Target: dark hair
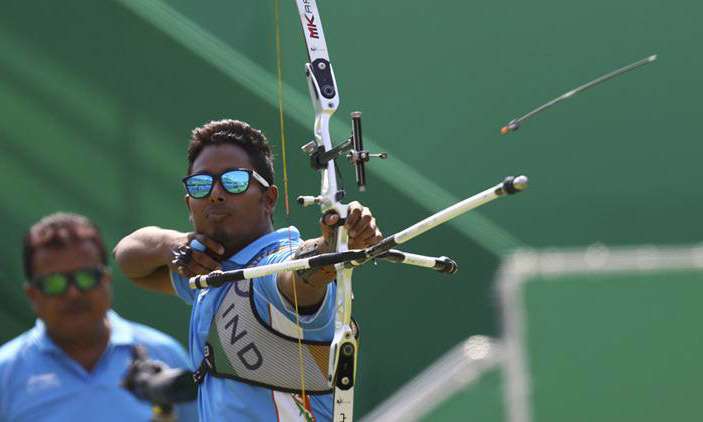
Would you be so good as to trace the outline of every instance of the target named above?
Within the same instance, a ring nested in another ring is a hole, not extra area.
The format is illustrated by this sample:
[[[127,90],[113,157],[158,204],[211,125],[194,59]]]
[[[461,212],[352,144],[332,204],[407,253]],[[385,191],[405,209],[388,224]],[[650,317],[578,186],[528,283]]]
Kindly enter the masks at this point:
[[[204,148],[208,146],[228,144],[235,145],[245,150],[256,171],[270,184],[274,185],[274,171],[271,147],[261,130],[251,127],[248,123],[237,120],[225,119],[217,121],[212,121],[192,131],[191,139],[188,149],[188,174],[191,173],[193,164]]]
[[[76,214],[59,212],[46,216],[29,228],[24,238],[23,253],[24,272],[27,280],[32,280],[34,273],[32,263],[33,257],[37,249],[44,247],[53,248],[62,248],[77,242],[85,240],[93,242],[100,254],[101,262],[107,266],[107,254],[103,244],[101,236],[97,226],[84,216]]]

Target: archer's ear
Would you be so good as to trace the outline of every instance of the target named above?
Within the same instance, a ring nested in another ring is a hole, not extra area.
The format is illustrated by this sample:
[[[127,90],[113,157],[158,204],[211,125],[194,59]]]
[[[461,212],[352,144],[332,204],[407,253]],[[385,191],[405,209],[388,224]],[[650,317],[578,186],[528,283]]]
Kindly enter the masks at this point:
[[[272,185],[264,192],[263,199],[267,209],[272,216],[277,202],[278,196],[278,189],[276,185]]]

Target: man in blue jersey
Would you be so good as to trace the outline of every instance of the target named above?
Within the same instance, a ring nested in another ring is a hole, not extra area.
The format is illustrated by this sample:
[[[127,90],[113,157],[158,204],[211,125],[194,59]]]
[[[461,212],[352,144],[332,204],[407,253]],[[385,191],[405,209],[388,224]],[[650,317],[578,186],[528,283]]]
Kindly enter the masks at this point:
[[[186,190],[185,200],[194,232],[187,233],[156,227],[147,227],[137,230],[120,241],[114,251],[117,263],[125,274],[137,284],[148,289],[175,293],[192,306],[189,346],[192,364],[200,368],[197,372],[199,414],[202,420],[283,421],[330,420],[332,415],[332,394],[326,383],[327,352],[334,333],[335,270],[331,267],[297,273],[285,273],[228,284],[219,288],[190,290],[187,277],[220,269],[229,270],[284,261],[296,255],[332,252],[333,225],[338,221],[338,216],[329,214],[321,225],[323,237],[301,242],[299,231],[293,227],[274,230],[272,218],[279,192],[274,183],[273,161],[270,146],[262,133],[241,121],[223,120],[211,122],[193,131],[188,151],[188,176],[183,179]],[[351,248],[362,248],[378,242],[383,238],[369,209],[352,202],[345,224],[349,232]],[[298,325],[302,328],[302,339],[299,334]]]
[[[27,279],[25,291],[38,318],[35,327],[0,347],[0,420],[9,422],[32,421],[151,421],[154,417],[151,402],[137,400],[122,384],[136,347],[153,358],[176,368],[188,368],[186,352],[174,339],[151,328],[125,320],[110,309],[112,301],[111,278],[107,265],[107,256],[97,227],[85,217],[76,214],[58,213],[44,218],[31,227],[24,239],[24,267]],[[197,421],[195,402],[177,406],[178,421]]]

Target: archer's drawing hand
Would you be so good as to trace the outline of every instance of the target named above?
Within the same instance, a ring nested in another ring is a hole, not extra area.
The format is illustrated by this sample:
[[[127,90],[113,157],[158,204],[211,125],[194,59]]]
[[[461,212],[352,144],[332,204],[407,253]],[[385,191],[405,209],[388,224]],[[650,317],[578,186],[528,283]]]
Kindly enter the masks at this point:
[[[207,274],[213,271],[222,269],[219,261],[223,259],[224,247],[217,242],[201,234],[192,232],[175,242],[176,243],[171,247],[173,258],[169,265],[171,269],[186,277],[190,277],[202,274]],[[203,251],[199,250],[191,245],[192,240],[196,240],[207,248]]]
[[[361,249],[375,244],[381,241],[383,237],[369,208],[364,206],[355,200],[348,205],[348,211],[346,220],[344,225],[348,232],[349,238],[349,249]],[[330,252],[334,250],[334,227],[339,220],[339,216],[335,213],[329,213],[324,216],[321,223],[321,228],[324,240],[327,244]]]

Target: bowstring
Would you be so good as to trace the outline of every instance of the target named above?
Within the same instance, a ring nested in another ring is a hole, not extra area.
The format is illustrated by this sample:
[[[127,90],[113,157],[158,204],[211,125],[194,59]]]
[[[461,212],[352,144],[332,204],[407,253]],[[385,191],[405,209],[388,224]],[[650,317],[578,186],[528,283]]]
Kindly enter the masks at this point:
[[[284,199],[286,222],[288,229],[288,242],[291,254],[293,253],[292,246],[292,240],[290,220],[289,193],[286,153],[285,123],[284,114],[283,85],[282,54],[280,32],[280,0],[274,0],[275,32],[276,65],[277,69],[277,87],[278,107],[281,147],[281,154],[283,165]],[[298,332],[297,338],[299,357],[301,388],[301,395],[304,407],[309,410],[305,384],[305,376],[303,350],[302,340],[303,336],[303,330],[300,323],[300,316],[295,277],[293,277],[293,291],[296,327]]]

